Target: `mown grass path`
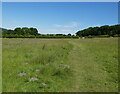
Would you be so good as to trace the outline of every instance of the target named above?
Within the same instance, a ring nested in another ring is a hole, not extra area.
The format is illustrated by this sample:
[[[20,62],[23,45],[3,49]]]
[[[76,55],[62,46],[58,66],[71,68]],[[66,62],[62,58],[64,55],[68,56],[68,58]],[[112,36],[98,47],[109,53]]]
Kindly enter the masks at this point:
[[[111,40],[113,39],[107,40],[109,39],[102,40],[98,39],[94,40],[90,39],[85,39],[87,40],[70,40],[69,42],[73,45],[74,45],[73,49],[68,57],[70,57],[69,60],[69,62],[74,73],[73,80],[71,80],[74,84],[71,86],[70,91],[79,92],[90,92],[94,91],[95,92],[99,92],[104,91],[102,92],[113,91],[111,92],[116,91],[118,90],[117,77],[117,59],[112,58],[116,56],[117,56],[117,40],[115,39]],[[110,45],[112,45],[112,47],[110,50]],[[105,67],[108,66],[108,68]],[[106,64],[108,63],[109,65]],[[111,70],[110,72],[108,71]],[[103,65],[104,64],[106,65]]]

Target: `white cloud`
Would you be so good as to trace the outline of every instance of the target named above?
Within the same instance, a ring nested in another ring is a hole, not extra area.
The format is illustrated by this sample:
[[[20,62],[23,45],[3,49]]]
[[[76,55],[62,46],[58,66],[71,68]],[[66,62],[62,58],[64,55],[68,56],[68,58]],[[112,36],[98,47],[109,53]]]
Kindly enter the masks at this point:
[[[78,26],[79,24],[76,22],[72,22],[68,25],[63,25],[57,24],[53,25],[56,27],[69,28],[73,28]]]
[[[55,23],[55,27],[62,27],[62,25],[56,24]]]
[[[41,30],[41,33],[44,34],[68,34],[69,33],[74,34],[75,31],[70,29],[59,29],[61,30],[57,29],[51,29],[47,30]]]
[[[64,32],[69,32],[67,33],[72,32],[73,32],[73,30],[65,29],[59,31]]]
[[[63,27],[74,27],[78,26],[78,23],[76,22],[72,22],[71,25],[66,25]]]

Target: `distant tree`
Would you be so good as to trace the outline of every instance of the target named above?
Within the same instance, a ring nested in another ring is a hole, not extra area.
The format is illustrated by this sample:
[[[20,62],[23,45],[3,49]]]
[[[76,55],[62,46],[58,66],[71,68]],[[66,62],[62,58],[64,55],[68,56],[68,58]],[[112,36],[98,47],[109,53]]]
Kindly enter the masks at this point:
[[[70,32],[68,35],[69,36],[71,36]]]
[[[63,36],[63,34],[56,34],[56,36]]]
[[[109,34],[109,36],[113,36],[112,37],[116,34],[112,31],[110,31]]]
[[[118,25],[114,25],[110,26],[106,25],[99,27],[91,27],[81,30],[77,32],[76,31],[76,36],[70,34],[70,33],[66,35],[64,34],[50,34],[42,35],[44,34],[39,34],[37,29],[32,27],[31,28],[25,27],[22,28],[18,27],[13,30],[2,29],[2,36],[8,38],[6,37],[11,38],[76,38],[83,37],[87,37],[91,38],[95,36],[102,36],[100,35],[105,36],[120,36],[120,24],[116,24]]]
[[[23,34],[28,35],[30,34],[30,31],[28,27],[23,27],[22,30]]]
[[[114,25],[112,26],[106,25],[99,27],[90,27],[86,29],[82,30],[81,30],[77,32],[76,33],[77,36],[82,37],[92,35],[92,36],[99,35],[106,35],[113,36],[117,34],[120,34],[120,25]]]
[[[38,35],[38,30],[35,28],[30,28],[30,34],[33,35]]]
[[[14,29],[15,34],[21,35],[25,34],[24,33],[20,27]]]
[[[14,30],[7,30],[6,34],[14,34]]]

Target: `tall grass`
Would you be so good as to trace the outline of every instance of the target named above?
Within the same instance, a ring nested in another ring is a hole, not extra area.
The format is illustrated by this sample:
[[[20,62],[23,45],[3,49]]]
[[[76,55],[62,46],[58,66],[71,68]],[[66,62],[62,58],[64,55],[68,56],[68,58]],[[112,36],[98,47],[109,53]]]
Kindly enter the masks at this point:
[[[118,90],[118,39],[116,38],[96,38],[94,39],[3,39],[3,53],[2,57],[3,61],[3,92],[67,92],[117,92]]]
[[[27,92],[50,91],[61,91],[65,86],[66,81],[69,74],[70,73],[69,68],[62,66],[59,65],[62,64],[66,64],[66,62],[65,61],[69,53],[69,52],[72,48],[72,47],[68,42],[61,40],[50,40],[28,39],[4,39],[3,42],[3,85],[3,91],[6,92],[10,92],[14,91],[21,92]],[[30,83],[28,79],[32,78],[30,77],[35,77],[39,79],[38,81],[31,82]],[[16,76],[20,73],[23,73],[23,72],[27,74],[23,77]],[[47,84],[46,87],[40,85],[43,83]],[[36,70],[40,70],[40,72],[36,72]]]

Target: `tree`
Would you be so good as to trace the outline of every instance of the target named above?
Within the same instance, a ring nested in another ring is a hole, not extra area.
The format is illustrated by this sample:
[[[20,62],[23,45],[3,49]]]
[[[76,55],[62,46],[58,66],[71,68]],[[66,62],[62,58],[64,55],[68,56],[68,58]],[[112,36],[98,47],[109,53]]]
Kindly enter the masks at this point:
[[[112,37],[116,34],[112,31],[110,31],[109,34],[109,36],[113,36]]]
[[[69,36],[71,36],[70,32],[68,35]]]
[[[30,28],[30,34],[33,35],[38,35],[38,30],[35,28]]]
[[[22,35],[24,34],[21,28],[19,27],[14,29],[15,34]]]
[[[79,35],[77,36],[82,37],[92,35],[92,36],[99,35],[107,35],[114,36],[116,34],[120,34],[120,25],[114,25],[112,26],[106,25],[99,27],[90,27],[88,28],[77,32],[76,35]]]
[[[22,31],[24,35],[29,35],[30,33],[30,31],[28,27],[24,27],[23,26]]]

